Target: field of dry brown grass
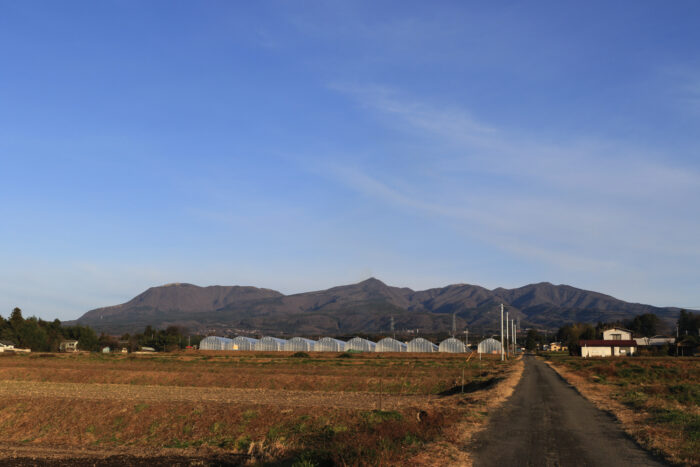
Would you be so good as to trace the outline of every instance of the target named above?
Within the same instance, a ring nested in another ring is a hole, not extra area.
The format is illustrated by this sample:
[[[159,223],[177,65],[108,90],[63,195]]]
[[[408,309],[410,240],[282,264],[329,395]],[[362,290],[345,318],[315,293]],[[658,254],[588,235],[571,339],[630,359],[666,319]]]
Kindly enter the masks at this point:
[[[636,357],[583,359],[579,357],[548,356],[550,365],[598,407],[614,414],[620,421],[627,432],[642,445],[662,456],[674,464],[694,466],[700,465],[700,359],[692,357]]]
[[[191,352],[140,356],[88,354],[76,355],[38,354],[0,357],[0,455],[7,459],[21,460],[28,457],[103,460],[116,456],[157,459],[193,459],[199,461],[215,459],[235,464],[270,461],[302,465],[344,464],[399,465],[428,451],[459,460],[466,426],[479,427],[496,399],[484,396],[518,380],[517,364],[503,363],[494,358],[467,360],[465,355],[425,354],[357,354],[341,357],[337,354],[315,354],[299,357],[286,353],[233,352],[229,353]]]

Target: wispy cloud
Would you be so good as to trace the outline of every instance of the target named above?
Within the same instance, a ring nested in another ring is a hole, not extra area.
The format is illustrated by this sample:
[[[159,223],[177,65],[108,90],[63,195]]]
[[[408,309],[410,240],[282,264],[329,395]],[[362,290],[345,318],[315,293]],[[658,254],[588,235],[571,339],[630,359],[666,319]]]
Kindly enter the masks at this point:
[[[468,224],[471,234],[514,254],[564,268],[594,271],[602,269],[622,271],[641,267],[638,260],[646,255],[669,259],[661,268],[691,258],[695,262],[700,256],[700,248],[693,232],[700,230],[700,213],[695,203],[700,197],[700,173],[697,168],[670,161],[662,151],[654,151],[617,141],[583,140],[574,138],[553,142],[481,121],[466,109],[427,104],[382,86],[351,86],[334,84],[332,88],[351,97],[363,108],[395,130],[402,131],[406,139],[419,145],[415,152],[424,151],[422,164],[397,156],[394,174],[387,176],[371,167],[346,161],[334,169],[335,176],[351,188],[393,206],[458,220]],[[426,183],[423,169],[426,164],[438,167],[441,172],[433,183]],[[458,183],[466,177],[478,183]],[[500,188],[489,188],[491,182]]]
[[[590,194],[593,186],[599,194],[658,197],[657,190],[663,189],[667,197],[671,192],[685,195],[688,190],[695,189],[700,178],[697,168],[674,166],[662,152],[634,146],[626,142],[587,140],[571,138],[559,143],[545,142],[536,135],[523,134],[480,121],[467,110],[448,106],[431,105],[402,95],[391,88],[373,85],[367,87],[333,84],[331,88],[350,95],[363,107],[388,119],[386,123],[412,133],[419,132],[431,138],[437,149],[429,155],[451,171],[464,170],[477,170],[491,174],[524,177],[557,187],[578,188]]]
[[[681,65],[664,70],[664,83],[669,82],[674,83],[665,88],[665,94],[669,95],[670,99],[682,110],[696,116],[700,114],[700,67],[696,66]]]

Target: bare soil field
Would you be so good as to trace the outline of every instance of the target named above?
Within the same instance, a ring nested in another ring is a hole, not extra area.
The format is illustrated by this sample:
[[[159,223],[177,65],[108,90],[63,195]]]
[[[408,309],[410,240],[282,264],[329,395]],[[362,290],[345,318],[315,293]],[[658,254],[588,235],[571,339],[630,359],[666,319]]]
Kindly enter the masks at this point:
[[[548,356],[548,363],[583,395],[598,407],[613,414],[621,423],[627,433],[641,445],[674,464],[700,466],[700,359],[692,357],[636,357],[583,359],[579,357],[557,356]]]
[[[518,382],[518,364],[485,357],[483,361],[463,355],[357,354],[341,357],[337,354],[314,354],[298,357],[289,354],[241,352],[221,353],[188,353],[136,356],[34,354],[0,358],[0,457],[11,464],[114,465],[124,464],[175,465],[239,464],[268,462],[304,465],[346,464],[399,465],[413,458],[421,464],[434,464],[437,455],[463,465],[469,461],[462,451],[466,434],[482,425],[489,410],[502,399],[486,396]],[[434,455],[420,458],[427,451]]]

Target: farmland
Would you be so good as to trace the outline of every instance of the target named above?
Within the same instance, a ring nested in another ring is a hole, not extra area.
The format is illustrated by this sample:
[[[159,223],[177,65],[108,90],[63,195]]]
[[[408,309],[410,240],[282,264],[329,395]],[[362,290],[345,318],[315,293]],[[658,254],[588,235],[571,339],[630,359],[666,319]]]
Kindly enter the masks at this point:
[[[75,355],[37,354],[0,357],[0,455],[19,461],[32,457],[109,462],[129,458],[131,463],[187,464],[191,461],[236,463],[277,462],[305,465],[332,463],[400,464],[438,451],[443,459],[456,456],[467,462],[460,449],[469,430],[482,425],[491,407],[507,396],[517,380],[519,362],[501,362],[494,358],[468,360],[465,355],[425,354],[307,354],[236,352],[188,352],[139,356],[88,354]]]
[[[549,359],[553,367],[583,394],[600,408],[611,412],[620,420],[626,431],[643,446],[676,464],[687,465],[700,465],[700,361],[696,358],[642,357],[607,359],[583,359],[575,357],[549,355]]]

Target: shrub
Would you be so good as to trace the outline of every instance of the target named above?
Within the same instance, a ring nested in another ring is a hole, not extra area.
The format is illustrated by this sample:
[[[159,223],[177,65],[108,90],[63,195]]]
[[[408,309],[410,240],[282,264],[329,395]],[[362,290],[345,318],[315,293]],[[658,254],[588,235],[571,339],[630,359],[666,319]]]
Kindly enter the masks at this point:
[[[673,398],[680,402],[689,403],[700,404],[700,387],[696,384],[681,383],[681,384],[672,385],[668,388],[672,398]]]

